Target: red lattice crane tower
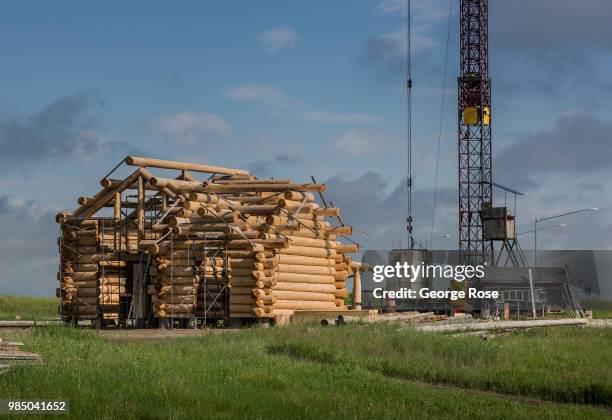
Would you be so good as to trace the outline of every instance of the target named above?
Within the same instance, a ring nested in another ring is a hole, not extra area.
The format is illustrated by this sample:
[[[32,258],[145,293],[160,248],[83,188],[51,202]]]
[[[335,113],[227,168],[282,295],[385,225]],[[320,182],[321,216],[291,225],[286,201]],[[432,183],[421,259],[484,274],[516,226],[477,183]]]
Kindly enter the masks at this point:
[[[458,81],[458,132],[459,172],[458,176],[459,190],[459,246],[461,263],[477,265],[492,261],[493,244],[484,238],[483,225],[480,213],[482,209],[492,205],[492,184],[491,83],[489,76],[488,37],[488,0],[460,0],[460,75]]]

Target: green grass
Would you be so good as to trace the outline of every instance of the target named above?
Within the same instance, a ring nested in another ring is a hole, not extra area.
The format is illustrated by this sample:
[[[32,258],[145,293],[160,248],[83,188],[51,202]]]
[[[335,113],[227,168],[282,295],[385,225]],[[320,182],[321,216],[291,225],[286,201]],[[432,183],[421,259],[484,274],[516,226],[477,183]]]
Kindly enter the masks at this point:
[[[12,296],[0,295],[0,319],[5,320],[14,320],[18,318],[25,320],[48,320],[57,318],[58,302],[58,298],[40,297]]]
[[[347,328],[343,334],[322,331],[316,337],[296,336],[269,347],[270,351],[308,360],[338,360],[395,378],[450,385],[471,389],[488,390],[511,395],[517,395],[561,402],[612,406],[612,336],[612,328],[593,329],[574,327],[549,328],[519,333],[487,341],[475,336],[454,337],[432,333],[426,334],[391,326],[380,325],[367,327],[367,332],[357,328]]]
[[[612,378],[611,329],[541,329],[486,341],[473,337],[456,337],[418,333],[409,329],[386,325],[358,325],[342,327],[295,326],[288,328],[260,329],[206,333],[201,337],[142,341],[109,341],[90,331],[58,326],[35,329],[30,337],[21,337],[28,349],[44,355],[43,365],[18,365],[0,377],[0,399],[13,398],[69,399],[72,417],[99,418],[119,418],[123,417],[171,419],[180,418],[509,418],[605,418],[610,412]],[[600,406],[558,404],[559,401],[591,402]],[[525,400],[519,396],[549,400],[544,402]]]
[[[582,302],[585,309],[593,311],[593,317],[596,319],[612,319],[612,301],[596,298],[595,298]]]
[[[612,319],[612,310],[595,310],[594,309],[593,314],[594,319]]]

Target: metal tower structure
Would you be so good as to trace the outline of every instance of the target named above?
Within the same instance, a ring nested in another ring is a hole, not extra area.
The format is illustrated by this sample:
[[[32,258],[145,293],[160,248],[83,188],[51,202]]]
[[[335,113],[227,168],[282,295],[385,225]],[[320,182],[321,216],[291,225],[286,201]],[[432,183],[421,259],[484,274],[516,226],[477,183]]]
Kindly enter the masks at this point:
[[[491,261],[493,250],[492,242],[484,239],[483,225],[480,213],[483,208],[491,206],[492,200],[492,190],[491,105],[491,82],[489,78],[488,59],[488,0],[460,0],[460,75],[458,81],[458,144],[459,160],[458,164],[459,204],[459,239],[460,259],[462,264],[481,264]]]

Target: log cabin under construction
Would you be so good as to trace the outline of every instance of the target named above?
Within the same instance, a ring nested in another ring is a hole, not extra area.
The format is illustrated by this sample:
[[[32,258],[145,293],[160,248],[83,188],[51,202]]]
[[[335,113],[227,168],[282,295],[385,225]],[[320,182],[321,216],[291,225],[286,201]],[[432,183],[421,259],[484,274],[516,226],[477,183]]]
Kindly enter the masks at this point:
[[[314,183],[299,184],[287,179],[258,179],[246,170],[128,156],[122,163],[137,169],[124,179],[111,178],[117,167],[101,181],[102,189],[92,196],[80,196],[75,211],[58,213],[56,220],[60,225],[59,248],[60,258],[59,279],[60,316],[66,323],[89,319],[96,325],[118,324],[142,327],[179,325],[192,326],[222,322],[226,324],[273,320],[294,315],[296,311],[344,311],[347,294],[346,279],[360,269],[348,254],[358,252],[358,246],[348,238],[353,228],[344,224],[338,208],[328,207],[323,194],[326,185]],[[176,177],[162,178],[149,171],[154,169],[179,171]]]

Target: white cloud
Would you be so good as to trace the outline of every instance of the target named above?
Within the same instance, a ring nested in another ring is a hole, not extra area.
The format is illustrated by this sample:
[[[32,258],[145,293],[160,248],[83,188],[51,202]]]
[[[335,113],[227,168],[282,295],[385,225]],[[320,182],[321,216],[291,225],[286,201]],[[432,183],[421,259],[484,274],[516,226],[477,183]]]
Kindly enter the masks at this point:
[[[280,107],[284,107],[289,105],[288,98],[279,90],[267,85],[248,84],[244,84],[235,87],[230,90],[229,95],[230,98],[241,101],[247,101],[264,103],[269,106]]]
[[[311,121],[323,123],[333,123],[364,124],[374,123],[375,122],[380,121],[380,117],[375,115],[362,113],[336,113],[324,111],[312,111],[304,114],[304,119]]]
[[[0,198],[0,215],[9,214],[19,215],[27,220],[39,221],[44,217],[48,217],[59,210],[57,208],[44,205],[37,201],[6,195],[2,195]]]
[[[297,45],[297,41],[299,37],[295,31],[288,27],[281,26],[272,28],[262,32],[257,36],[267,53],[274,53],[279,50],[285,48],[295,48]]]
[[[224,119],[214,114],[202,112],[198,113],[183,112],[169,116],[160,118],[152,123],[151,128],[156,132],[162,135],[167,136],[173,141],[179,144],[190,147],[196,145],[201,142],[205,142],[216,138],[228,136],[231,132],[231,127]]]
[[[360,155],[367,155],[380,149],[380,138],[370,133],[366,133],[355,129],[351,129],[342,134],[339,138],[332,142],[332,147],[337,150],[341,150],[351,155],[359,156]]]

